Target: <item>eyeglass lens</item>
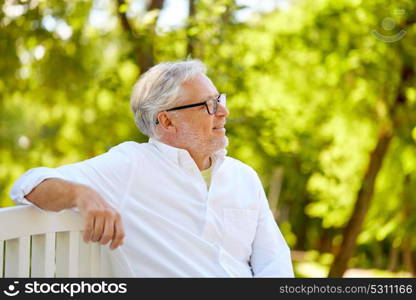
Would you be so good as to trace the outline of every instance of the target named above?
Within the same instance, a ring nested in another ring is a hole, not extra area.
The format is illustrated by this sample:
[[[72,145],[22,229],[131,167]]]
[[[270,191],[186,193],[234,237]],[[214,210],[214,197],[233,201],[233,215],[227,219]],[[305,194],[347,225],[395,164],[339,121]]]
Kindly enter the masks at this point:
[[[226,98],[225,94],[221,94],[218,99],[213,99],[209,101],[207,101],[207,106],[209,114],[214,114],[217,112],[218,106],[219,103],[225,107],[226,105]]]

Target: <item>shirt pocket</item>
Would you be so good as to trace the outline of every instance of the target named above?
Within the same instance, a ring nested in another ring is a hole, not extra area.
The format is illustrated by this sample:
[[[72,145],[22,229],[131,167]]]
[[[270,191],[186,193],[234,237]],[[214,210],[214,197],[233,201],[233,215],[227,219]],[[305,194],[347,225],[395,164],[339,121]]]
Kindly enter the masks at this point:
[[[243,261],[248,261],[252,251],[252,245],[256,232],[258,211],[254,209],[242,209],[228,208],[223,210],[225,230],[223,243],[226,250],[235,257]]]

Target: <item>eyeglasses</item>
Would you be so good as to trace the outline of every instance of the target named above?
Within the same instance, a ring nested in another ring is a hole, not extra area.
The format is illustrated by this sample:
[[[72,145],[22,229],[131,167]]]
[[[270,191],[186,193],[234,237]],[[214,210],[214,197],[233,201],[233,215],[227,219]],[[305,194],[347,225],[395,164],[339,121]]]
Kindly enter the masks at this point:
[[[181,106],[176,107],[165,110],[166,111],[171,111],[184,109],[194,107],[206,105],[205,106],[209,115],[215,115],[218,109],[218,104],[222,104],[225,108],[226,104],[226,94],[219,94],[217,98],[208,100],[203,102]],[[156,120],[156,124],[160,123],[158,122],[160,121]]]

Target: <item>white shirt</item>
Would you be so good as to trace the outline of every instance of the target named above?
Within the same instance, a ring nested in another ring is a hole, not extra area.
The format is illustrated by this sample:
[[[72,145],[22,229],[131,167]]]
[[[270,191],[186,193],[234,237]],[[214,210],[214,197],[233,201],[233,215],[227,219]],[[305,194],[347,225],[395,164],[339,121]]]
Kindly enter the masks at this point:
[[[225,156],[226,150],[221,150],[215,154],[210,187],[208,188],[196,164],[187,151],[150,139],[149,143],[125,142],[114,147],[102,155],[77,163],[63,166],[55,169],[42,167],[31,169],[15,182],[10,194],[11,198],[17,203],[30,204],[24,196],[46,178],[59,178],[88,185],[94,189],[121,214],[126,235],[123,246],[113,251],[108,250],[114,276],[126,277],[293,277],[293,273],[289,249],[274,219],[259,178],[252,168],[235,159]]]

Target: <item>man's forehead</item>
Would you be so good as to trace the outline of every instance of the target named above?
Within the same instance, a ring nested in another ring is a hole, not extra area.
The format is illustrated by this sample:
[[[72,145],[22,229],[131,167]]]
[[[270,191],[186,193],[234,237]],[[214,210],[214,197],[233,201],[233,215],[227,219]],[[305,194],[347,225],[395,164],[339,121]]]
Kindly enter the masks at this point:
[[[202,74],[198,74],[198,75],[189,80],[182,83],[182,90],[184,95],[184,101],[191,100],[201,100],[201,101],[210,99],[218,96],[218,91],[210,79],[206,75]]]

